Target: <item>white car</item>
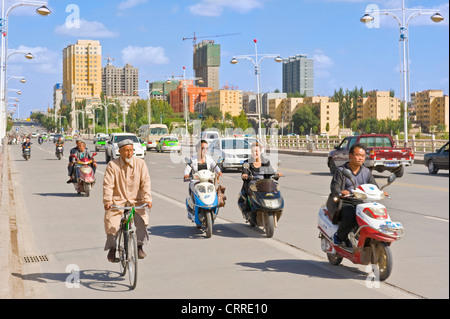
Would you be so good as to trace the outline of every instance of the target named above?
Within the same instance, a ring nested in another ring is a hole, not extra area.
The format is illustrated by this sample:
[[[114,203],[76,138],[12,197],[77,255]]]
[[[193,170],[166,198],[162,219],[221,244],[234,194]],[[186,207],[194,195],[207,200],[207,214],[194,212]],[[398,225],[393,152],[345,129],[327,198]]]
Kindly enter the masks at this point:
[[[106,162],[108,163],[109,161],[120,157],[118,143],[126,139],[129,139],[133,141],[134,155],[135,156],[143,159],[145,155],[145,151],[137,136],[131,133],[112,133],[109,140],[106,145],[105,152]]]
[[[209,147],[209,152],[213,159],[217,162],[220,157],[223,157],[223,162],[220,166],[221,170],[224,171],[230,168],[236,168],[241,169],[244,162],[246,160],[250,157],[251,153],[251,143],[245,138],[238,138],[230,137],[228,138],[218,138],[212,141]]]

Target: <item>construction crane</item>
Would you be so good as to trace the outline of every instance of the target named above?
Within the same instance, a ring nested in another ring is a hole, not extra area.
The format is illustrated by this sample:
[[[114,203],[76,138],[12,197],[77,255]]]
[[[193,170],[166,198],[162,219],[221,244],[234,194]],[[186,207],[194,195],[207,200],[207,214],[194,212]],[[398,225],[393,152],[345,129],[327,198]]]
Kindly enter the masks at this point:
[[[206,36],[198,37],[196,35],[194,31],[194,36],[192,37],[183,37],[183,41],[191,39],[193,40],[193,46],[197,45],[196,44],[196,40],[199,39],[207,38],[220,37],[227,36],[238,35],[241,33],[238,33],[222,34]]]
[[[114,58],[110,58],[109,53],[106,58],[102,58],[106,60],[107,60],[107,65],[108,65],[112,64],[109,62],[116,60]]]

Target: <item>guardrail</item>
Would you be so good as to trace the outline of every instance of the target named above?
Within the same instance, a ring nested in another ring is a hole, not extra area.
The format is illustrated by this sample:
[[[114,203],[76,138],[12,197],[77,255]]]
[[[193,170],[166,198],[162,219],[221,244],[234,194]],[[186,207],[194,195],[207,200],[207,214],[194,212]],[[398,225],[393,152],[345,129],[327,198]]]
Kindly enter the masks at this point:
[[[315,137],[282,137],[278,136],[275,142],[273,138],[267,137],[267,144],[269,147],[277,147],[280,149],[305,150],[311,151],[329,151],[333,150],[335,145],[339,145],[344,137],[334,137],[334,138],[314,136]],[[414,153],[426,153],[435,152],[436,149],[442,147],[449,140],[436,140],[433,136],[429,139],[417,139],[413,135],[409,141],[409,146],[413,149]],[[398,139],[398,135],[393,137],[396,146],[401,148],[404,143],[404,139]]]

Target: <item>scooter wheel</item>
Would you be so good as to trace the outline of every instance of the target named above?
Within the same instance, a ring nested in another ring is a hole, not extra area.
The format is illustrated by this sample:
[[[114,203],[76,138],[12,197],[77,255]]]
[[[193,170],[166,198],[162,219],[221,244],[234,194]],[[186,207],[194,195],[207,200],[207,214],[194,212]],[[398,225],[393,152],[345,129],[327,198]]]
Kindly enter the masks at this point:
[[[327,257],[330,263],[331,264],[337,266],[342,262],[343,259],[344,258],[334,254],[327,254]]]

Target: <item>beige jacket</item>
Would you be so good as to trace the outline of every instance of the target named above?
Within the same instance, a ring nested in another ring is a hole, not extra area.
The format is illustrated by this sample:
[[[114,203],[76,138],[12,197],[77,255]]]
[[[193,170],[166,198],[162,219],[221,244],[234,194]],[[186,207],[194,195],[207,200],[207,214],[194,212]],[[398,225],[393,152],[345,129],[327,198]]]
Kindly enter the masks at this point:
[[[103,184],[103,204],[113,204],[120,207],[130,205],[139,206],[147,202],[152,202],[151,191],[151,184],[149,172],[145,161],[139,158],[133,157],[132,162],[128,166],[119,156],[119,158],[109,162],[106,169]],[[115,235],[118,231],[122,212],[114,209],[105,212],[105,233]],[[142,218],[147,226],[148,224],[148,215],[145,209],[141,209],[136,211]]]

